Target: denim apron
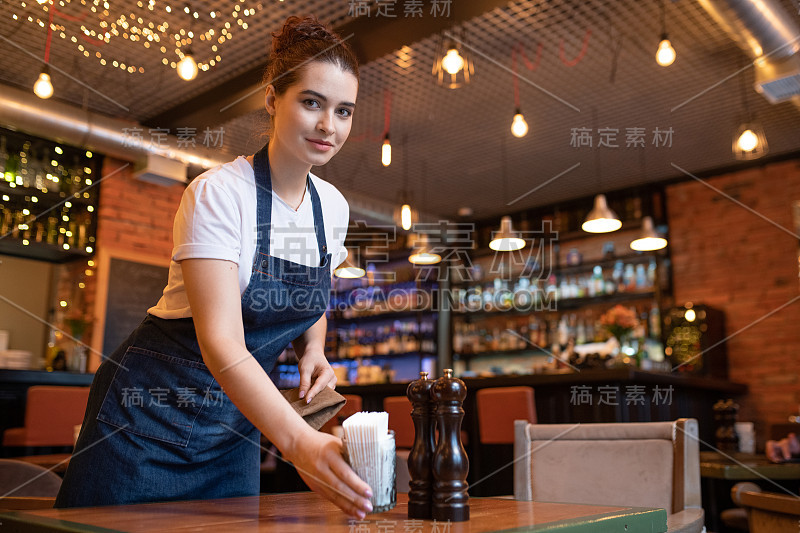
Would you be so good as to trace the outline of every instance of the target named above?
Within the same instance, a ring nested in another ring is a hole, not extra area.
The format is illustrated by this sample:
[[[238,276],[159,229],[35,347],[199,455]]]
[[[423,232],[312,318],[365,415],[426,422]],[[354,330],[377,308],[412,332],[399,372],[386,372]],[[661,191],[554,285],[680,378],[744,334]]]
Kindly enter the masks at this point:
[[[260,432],[242,415],[225,394],[203,362],[192,318],[164,319],[149,315],[117,350],[100,365],[93,380],[83,426],[56,501],[55,507],[79,507],[161,501],[233,497],[259,494]],[[320,199],[311,179],[306,179],[312,202],[320,265],[313,268],[269,255],[272,205],[272,190],[266,145],[254,157],[257,198],[258,238],[252,274],[241,300],[246,347],[268,373],[285,347],[320,319],[327,307],[330,294],[331,271]]]

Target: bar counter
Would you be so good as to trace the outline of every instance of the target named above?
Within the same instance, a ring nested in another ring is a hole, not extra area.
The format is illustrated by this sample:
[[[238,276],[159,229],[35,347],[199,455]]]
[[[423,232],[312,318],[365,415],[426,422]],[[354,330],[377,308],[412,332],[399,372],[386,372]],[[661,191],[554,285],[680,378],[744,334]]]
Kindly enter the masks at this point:
[[[673,420],[682,417],[698,418],[701,440],[708,442],[713,438],[713,404],[720,398],[734,398],[747,394],[748,386],[719,379],[693,376],[683,374],[643,371],[631,368],[618,368],[605,370],[584,370],[579,372],[464,378],[468,393],[464,406],[465,413],[464,426],[471,438],[477,439],[477,415],[474,392],[483,388],[517,386],[534,387],[538,423],[642,422]],[[367,385],[338,385],[336,389],[339,393],[361,395],[364,410],[381,410],[384,397],[405,395],[408,383],[386,383]]]

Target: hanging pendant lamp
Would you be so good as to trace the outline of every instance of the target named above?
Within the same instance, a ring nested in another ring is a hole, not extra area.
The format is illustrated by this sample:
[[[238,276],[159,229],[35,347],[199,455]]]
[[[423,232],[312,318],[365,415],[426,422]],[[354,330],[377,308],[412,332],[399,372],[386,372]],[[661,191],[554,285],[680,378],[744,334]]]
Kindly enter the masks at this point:
[[[488,246],[493,250],[498,251],[512,251],[522,249],[525,245],[525,240],[519,237],[519,234],[512,229],[512,222],[510,216],[502,216],[501,221],[500,228]]]
[[[608,207],[606,197],[602,194],[598,194],[595,198],[593,208],[582,225],[583,230],[590,233],[608,233],[618,230],[623,225],[615,213]]]
[[[643,218],[642,225],[642,229],[640,237],[634,240],[630,243],[630,247],[634,250],[639,251],[653,251],[665,248],[668,245],[667,240],[659,236],[655,230],[652,218],[653,217],[647,216]]]
[[[413,253],[408,257],[408,261],[417,265],[430,265],[439,263],[441,260],[441,255],[431,252],[429,249],[427,234],[421,233],[417,238],[413,248]]]

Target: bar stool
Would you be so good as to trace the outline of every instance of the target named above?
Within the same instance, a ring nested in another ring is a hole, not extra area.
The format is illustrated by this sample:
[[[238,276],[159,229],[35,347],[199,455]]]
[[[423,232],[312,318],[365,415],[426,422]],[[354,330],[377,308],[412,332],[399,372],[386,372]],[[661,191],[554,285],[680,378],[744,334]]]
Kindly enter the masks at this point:
[[[479,432],[479,445],[473,449],[473,463],[477,472],[476,480],[491,474],[491,481],[476,486],[476,496],[490,496],[507,495],[513,493],[513,468],[514,420],[526,420],[534,425],[537,421],[533,388],[526,386],[481,388],[476,394],[476,403]]]
[[[74,443],[74,427],[82,424],[89,396],[89,387],[55,386],[33,386],[28,389],[23,427],[6,429],[3,438],[3,447],[72,447]]]
[[[362,411],[362,398],[357,395],[346,394],[342,395],[346,401],[345,405],[341,409],[334,417],[323,425],[320,429],[321,432],[332,433],[335,426],[340,426],[345,419],[358,412]]]
[[[411,417],[412,405],[406,396],[384,397],[383,408],[388,414],[388,427],[395,432],[395,439],[397,459],[396,466],[396,487],[398,492],[408,492],[409,488],[410,476],[408,470],[408,457],[413,446],[415,433],[413,422]]]
[[[480,437],[480,444],[514,444],[514,420],[526,420],[531,423],[537,423],[534,395],[534,389],[527,386],[518,386],[516,387],[508,387],[486,388],[478,390],[476,395]]]

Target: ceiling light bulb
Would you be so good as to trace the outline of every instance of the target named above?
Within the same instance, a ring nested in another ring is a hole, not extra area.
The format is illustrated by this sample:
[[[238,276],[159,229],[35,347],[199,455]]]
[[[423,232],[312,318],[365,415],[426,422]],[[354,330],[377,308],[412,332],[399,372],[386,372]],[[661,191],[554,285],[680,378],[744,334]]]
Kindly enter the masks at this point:
[[[388,134],[387,134],[384,139],[382,147],[381,157],[381,161],[384,167],[388,167],[391,163],[391,146]]]
[[[662,249],[667,246],[667,240],[661,237],[656,233],[653,222],[652,217],[648,216],[643,218],[642,225],[642,229],[640,237],[634,240],[630,244],[630,248],[637,251],[653,251]]]
[[[737,141],[737,146],[743,151],[748,152],[752,152],[758,145],[758,139],[755,133],[750,129],[746,129],[739,137]]]
[[[464,60],[455,47],[450,47],[442,61],[442,66],[446,72],[452,75],[457,74],[464,66]]]
[[[583,230],[590,233],[606,233],[618,230],[622,225],[616,214],[608,207],[605,195],[600,194],[595,197],[594,207],[590,212],[582,226]]]
[[[528,125],[524,118],[519,109],[518,109],[512,120],[511,131],[514,136],[519,138],[523,137],[527,134],[528,130]]]
[[[664,67],[670,66],[676,60],[676,53],[669,40],[665,33],[660,41],[658,49],[656,53],[656,60],[658,64]]]
[[[411,209],[409,204],[404,204],[401,208],[401,227],[407,231],[411,229],[412,223],[412,218]]]
[[[191,54],[187,51],[186,55],[183,58],[177,65],[177,71],[180,78],[186,81],[191,81],[198,75],[198,66]]]
[[[513,230],[511,216],[503,216],[501,219],[500,229],[489,244],[490,249],[497,251],[513,251],[521,249],[525,246],[525,241]]]
[[[413,248],[417,251],[408,257],[408,261],[417,265],[430,265],[439,263],[441,261],[441,257],[439,254],[428,251],[429,248],[427,235],[423,233],[417,237]]]
[[[48,67],[45,66],[39,76],[33,87],[34,94],[42,99],[49,99],[53,94],[54,90],[51,81]]]

